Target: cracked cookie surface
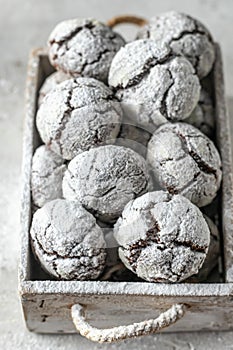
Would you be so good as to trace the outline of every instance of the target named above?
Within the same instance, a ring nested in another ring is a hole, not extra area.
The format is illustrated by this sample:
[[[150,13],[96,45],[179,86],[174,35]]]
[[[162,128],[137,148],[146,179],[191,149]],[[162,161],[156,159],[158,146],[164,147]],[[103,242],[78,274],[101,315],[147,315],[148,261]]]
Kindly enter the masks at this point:
[[[186,58],[173,55],[169,47],[165,45],[155,43],[155,41],[146,39],[147,40],[137,40],[120,49],[114,58],[111,65],[109,75],[109,85],[115,89],[117,97],[121,104],[126,116],[149,131],[153,131],[159,126],[169,120],[175,121],[182,120],[188,117],[195,107],[198,101],[200,92],[200,84],[192,66]]]
[[[51,63],[56,69],[61,70],[75,77],[80,75],[92,77],[102,81],[107,81],[107,78],[110,65],[113,58],[116,53],[125,43],[124,39],[109,27],[98,21],[93,19],[74,19],[60,22],[51,33],[48,41],[49,51],[49,58]]]
[[[173,194],[181,194],[191,200],[192,202],[201,207],[211,203],[215,197],[220,186],[222,176],[220,156],[213,142],[205,135],[200,131],[191,125],[184,123],[167,123],[155,131],[148,144],[147,159],[152,168],[153,173],[160,186]]]
[[[79,202],[69,201],[58,199],[48,203],[36,212],[33,217],[30,233],[31,237],[31,244],[35,255],[45,270],[57,279],[72,280],[92,280],[97,278],[101,273],[105,267],[106,251],[106,245],[101,228],[96,224],[96,220],[89,212],[85,210]]]
[[[79,78],[66,80],[46,95],[37,113],[36,121],[38,130],[41,137],[45,144],[49,145],[52,151],[60,155],[65,159],[70,160],[76,155],[91,148],[108,143],[114,143],[119,130],[122,117],[122,110],[119,102],[115,99],[111,90],[101,82],[91,78],[83,78]]]
[[[186,198],[180,195],[173,196],[166,192],[160,191],[150,192],[138,198],[129,202],[124,209],[121,216],[116,223],[114,227],[114,235],[119,245],[119,255],[126,267],[138,275],[139,277],[152,282],[179,282],[198,272],[205,260],[209,245],[210,239],[210,234],[208,226],[200,210]]]
[[[58,198],[62,198],[62,181],[66,166],[63,159],[58,155],[50,150],[44,145],[37,148],[33,156],[32,162],[31,179],[31,186],[32,196],[33,202],[36,206],[41,207],[47,202]]]
[[[185,14],[171,11],[152,18],[149,23],[140,29],[137,38],[142,39],[150,38],[158,42],[162,42],[170,46],[173,53],[183,55],[190,61],[200,79],[206,76],[210,71],[213,65],[215,58],[215,50],[213,40],[210,33],[204,25],[197,20]]]
[[[45,96],[59,84],[66,80],[70,79],[71,77],[61,71],[57,72],[55,72],[48,76],[45,80],[39,91],[38,104],[38,106],[40,106]]]
[[[65,173],[63,181],[63,194],[66,199],[78,200],[97,217],[104,221],[114,222],[121,213],[124,207],[129,201],[146,192],[150,185],[150,178],[145,159],[131,149],[119,146],[108,145],[92,149],[77,156],[70,162],[67,170]]]

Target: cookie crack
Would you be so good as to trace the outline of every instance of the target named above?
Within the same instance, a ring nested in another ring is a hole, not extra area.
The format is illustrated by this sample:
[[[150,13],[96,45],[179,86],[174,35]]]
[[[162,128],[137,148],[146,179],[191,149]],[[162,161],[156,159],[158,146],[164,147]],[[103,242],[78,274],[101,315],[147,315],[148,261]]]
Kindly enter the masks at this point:
[[[175,240],[174,239],[173,244],[176,246],[181,246],[185,247],[190,248],[190,250],[195,252],[206,253],[206,248],[207,250],[208,246],[200,246],[191,241],[181,241],[183,242]]]
[[[67,107],[67,108],[64,112],[62,117],[59,123],[59,129],[57,129],[55,135],[52,137],[50,139],[48,144],[49,146],[55,141],[58,145],[60,149],[60,153],[63,154],[63,148],[61,142],[61,136],[70,118],[70,116],[72,112],[75,108],[71,105],[72,94],[72,90],[73,89],[69,90],[67,94],[67,98],[65,102],[65,104]]]
[[[157,233],[161,231],[157,221],[153,217],[154,225],[146,233],[146,239],[138,239],[137,241],[127,245],[127,247],[119,246],[125,252],[125,256],[133,271],[136,272],[137,268],[137,262],[140,256],[143,249],[155,243],[156,243],[156,248],[162,251],[166,250],[168,248],[162,243]],[[207,246],[201,246],[189,240],[181,242],[177,240],[177,236],[171,243],[171,245],[179,247],[179,246],[188,248],[194,252],[206,254]],[[173,271],[172,266],[173,261],[176,256],[174,251],[175,250],[171,249],[172,258],[166,261],[170,269],[177,279],[181,278],[182,275],[186,268],[185,265],[182,270],[178,273]],[[154,279],[155,282],[161,282],[165,279]],[[177,235],[180,234],[178,230]]]
[[[178,238],[180,231],[180,229],[178,229],[175,237],[171,244],[176,247],[182,247],[189,248],[192,252],[206,254],[206,249],[207,251],[208,246],[201,246],[197,244],[196,244],[190,240],[183,241],[179,241]],[[182,268],[179,272],[174,270],[172,267],[173,262],[176,257],[177,253],[172,249],[171,250],[172,258],[168,262],[170,269],[175,277],[176,275],[177,280],[181,278],[183,275],[186,269],[185,263]],[[187,213],[189,210],[188,208],[188,210]]]
[[[94,25],[90,22],[89,22],[82,26],[78,26],[66,36],[63,39],[59,40],[53,39],[49,41],[50,45],[56,44],[60,46],[61,46],[65,43],[66,45],[68,41],[69,41],[81,31],[86,28],[86,29],[90,29],[90,30],[94,28]]]
[[[175,81],[171,72],[170,69],[167,69],[167,71],[170,77],[171,81],[170,85],[168,87],[165,91],[163,97],[161,101],[161,105],[159,109],[160,113],[164,116],[165,116],[167,120],[171,120],[171,119],[168,115],[167,104],[167,100],[169,92],[172,87],[175,83]]]
[[[113,186],[106,191],[101,194],[101,197],[106,196],[117,188],[117,186],[115,185]]]
[[[80,32],[83,28],[83,26],[79,26],[77,27],[66,36],[63,39],[59,40],[53,39],[49,41],[50,46],[51,45],[56,44],[60,46],[62,46],[62,45],[67,43],[69,41]]]
[[[181,144],[185,153],[191,156],[194,161],[197,165],[200,170],[205,173],[210,175],[214,175],[215,179],[217,179],[216,169],[215,169],[205,162],[194,150],[190,149],[189,148],[186,138],[180,131],[177,131],[174,129],[175,134],[178,136],[181,141]]]
[[[128,80],[127,84],[124,87],[122,83],[121,83],[115,86],[114,89],[116,91],[123,90],[127,89],[136,85],[142,81],[144,77],[148,75],[151,69],[158,65],[166,64],[172,59],[176,57],[173,53],[170,52],[162,58],[151,57],[147,59],[142,68],[140,73],[139,73],[132,78]]]
[[[198,34],[203,36],[203,35],[208,37],[208,39],[210,39],[209,35],[205,31],[201,31],[198,27],[196,23],[195,24],[195,28],[192,30],[185,30],[181,31],[181,33],[176,37],[171,38],[171,39],[172,40],[168,41],[168,45],[171,45],[173,42],[178,41],[182,39],[186,36],[189,35]]]
[[[161,250],[164,250],[165,248],[163,244],[161,244],[160,239],[158,235],[158,232],[160,232],[160,228],[158,223],[153,217],[153,222],[154,222],[152,226],[146,233],[146,238],[144,239],[139,239],[136,241],[132,243],[127,245],[127,247],[120,246],[120,248],[124,251],[128,253],[129,251],[129,255],[127,254],[125,255],[133,271],[135,272],[137,268],[137,262],[141,254],[142,250],[148,246],[149,246],[154,243],[158,244],[157,248]]]
[[[196,33],[201,34],[207,36],[207,37],[209,40],[209,41],[213,43],[213,40],[209,32],[204,30],[200,30],[198,23],[195,21],[194,20],[194,24]],[[188,16],[191,20],[193,18],[189,16]]]
[[[187,190],[190,186],[194,184],[195,180],[196,182],[199,175],[200,177],[201,172],[196,172],[198,173],[195,173],[192,179],[186,183],[183,187],[178,189],[178,193],[182,194],[185,190]]]
[[[100,54],[98,54],[96,59],[90,62],[86,61],[85,64],[84,62],[79,72],[82,75],[86,68],[86,67],[96,64],[94,63],[98,63],[101,60],[103,56],[110,52],[110,50],[106,48],[106,49],[101,52],[98,53]]]
[[[203,246],[198,244],[197,244],[190,240],[181,241],[179,240],[180,228],[178,228],[176,234],[176,236],[172,242],[175,246],[181,246],[185,247],[190,248],[191,251],[197,252],[206,253],[206,249],[208,248],[208,245],[205,246],[204,244]],[[186,214],[187,214],[189,210],[189,208],[187,212],[186,210]]]
[[[80,261],[81,258],[83,257],[91,258],[96,257],[97,257],[105,252],[105,248],[91,248],[93,249],[86,248],[89,252],[90,250],[92,254],[92,256],[90,257],[88,253],[87,255],[84,254],[85,250],[85,246],[83,248],[82,245],[84,243],[80,242],[79,241],[78,245],[81,245],[82,255],[80,255],[70,256],[69,254],[76,248],[74,244],[72,247],[71,246],[69,253],[68,251],[66,255],[61,255],[55,250],[52,252],[47,251],[42,245],[38,239],[39,238],[35,235],[34,239],[33,237],[32,240],[34,243],[35,241],[41,251],[47,255],[48,255],[54,258],[53,262],[56,259],[62,259],[60,260],[69,259],[77,259]],[[46,227],[45,231],[52,225],[50,224]],[[96,224],[94,223],[92,227]],[[79,263],[82,265],[83,265],[81,262]]]
[[[136,197],[142,195],[144,192],[145,194],[145,192],[148,188],[149,180],[145,180],[144,182],[144,186],[141,188],[139,192],[134,191],[135,198]],[[142,172],[141,176],[145,175],[143,173]]]

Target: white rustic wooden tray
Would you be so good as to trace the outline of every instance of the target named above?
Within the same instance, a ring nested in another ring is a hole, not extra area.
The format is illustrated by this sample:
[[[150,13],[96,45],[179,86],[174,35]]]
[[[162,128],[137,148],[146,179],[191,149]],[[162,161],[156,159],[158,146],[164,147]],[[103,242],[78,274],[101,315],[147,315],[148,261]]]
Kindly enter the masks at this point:
[[[229,120],[225,108],[224,87],[220,47],[216,43],[216,61],[212,75],[212,81],[214,94],[217,129],[217,144],[222,156],[223,166],[223,179],[221,195],[221,218],[223,245],[223,260],[224,282],[218,283],[202,283],[194,284],[190,283],[168,284],[137,282],[71,281],[58,281],[50,280],[42,274],[33,257],[30,246],[29,238],[32,210],[30,183],[31,163],[33,152],[40,142],[35,126],[38,90],[44,80],[53,70],[50,66],[45,49],[38,49],[32,52],[30,57],[27,81],[26,108],[23,154],[23,188],[21,221],[22,233],[22,248],[19,278],[20,294],[27,327],[31,331],[43,333],[70,333],[77,332],[76,325],[82,333],[92,340],[103,341],[111,341],[144,334],[148,334],[169,325],[166,331],[228,330],[233,328],[233,189],[231,147]],[[125,325],[156,318],[160,313],[170,309],[157,320],[152,320],[127,327],[114,328],[110,331],[99,331],[90,326],[86,321],[98,328]],[[86,322],[83,316],[85,310]]]

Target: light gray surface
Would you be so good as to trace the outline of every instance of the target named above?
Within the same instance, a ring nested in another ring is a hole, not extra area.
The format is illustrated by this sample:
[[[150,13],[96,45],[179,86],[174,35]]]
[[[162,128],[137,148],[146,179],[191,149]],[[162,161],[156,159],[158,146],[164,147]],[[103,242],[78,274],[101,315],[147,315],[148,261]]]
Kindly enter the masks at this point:
[[[148,0],[97,0],[77,1],[65,0],[60,1],[42,0],[36,2],[32,0],[12,0],[8,2],[0,0],[0,41],[1,45],[0,68],[0,183],[0,220],[1,224],[0,245],[0,348],[11,349],[58,349],[68,349],[133,349],[137,347],[141,349],[157,348],[162,350],[169,349],[233,349],[233,332],[220,333],[195,333],[158,335],[113,345],[96,345],[78,336],[47,336],[28,333],[24,326],[17,294],[17,271],[19,244],[19,205],[22,129],[24,98],[24,86],[28,53],[32,47],[43,46],[48,35],[55,23],[66,18],[77,16],[94,16],[100,19],[104,20],[118,14],[135,14],[147,16],[171,9],[186,11],[202,20],[208,26],[216,40],[222,44],[226,76],[226,84],[230,113],[233,113],[233,67],[232,63],[233,51],[232,40],[233,4],[231,0],[216,1],[212,0],[198,0],[192,1],[176,0],[176,7],[173,0],[160,2]],[[134,29],[132,26],[129,31],[130,36],[133,37]]]

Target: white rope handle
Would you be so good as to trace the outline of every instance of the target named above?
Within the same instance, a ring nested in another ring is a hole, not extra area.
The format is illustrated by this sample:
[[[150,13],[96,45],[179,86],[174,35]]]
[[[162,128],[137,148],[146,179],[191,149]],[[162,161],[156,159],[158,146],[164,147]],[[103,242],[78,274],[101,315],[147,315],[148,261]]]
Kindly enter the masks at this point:
[[[166,311],[162,313],[155,319],[151,319],[125,326],[120,326],[107,329],[99,329],[92,326],[87,322],[85,318],[84,307],[79,304],[75,304],[77,305],[72,306],[71,311],[72,319],[76,328],[81,335],[92,341],[102,343],[109,343],[125,339],[147,335],[158,332],[162,329],[167,327],[173,324],[177,321],[184,316],[186,308],[185,304],[176,304],[174,305]]]

